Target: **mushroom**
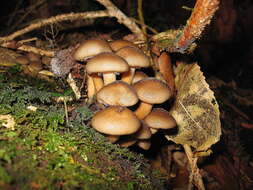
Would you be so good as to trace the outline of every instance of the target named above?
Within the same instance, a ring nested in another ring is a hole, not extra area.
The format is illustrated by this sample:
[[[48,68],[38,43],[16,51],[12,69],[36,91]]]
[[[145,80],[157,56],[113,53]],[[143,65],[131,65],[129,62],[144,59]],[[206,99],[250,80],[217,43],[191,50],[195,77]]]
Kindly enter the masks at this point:
[[[127,137],[123,139],[118,142],[121,147],[129,147],[133,145],[134,145],[137,141],[138,140],[132,137]]]
[[[150,140],[139,140],[137,144],[139,147],[145,150],[147,150],[151,147],[151,143]]]
[[[74,59],[78,61],[84,61],[100,53],[105,52],[112,52],[112,51],[108,43],[105,41],[101,39],[91,39],[84,41],[75,51],[73,55]]]
[[[132,81],[135,71],[136,68],[148,67],[150,66],[150,62],[148,57],[139,49],[134,47],[125,47],[120,49],[115,53],[125,59],[130,67],[130,70],[122,75],[122,80],[130,84],[132,83]]]
[[[28,69],[29,69],[31,73],[36,74],[43,69],[43,67],[40,61],[31,61],[29,65],[28,64]]]
[[[132,47],[136,47],[137,46],[132,43],[132,42],[125,40],[119,39],[121,40],[116,40],[109,43],[112,50],[116,52],[117,51],[122,48],[128,46]]]
[[[96,113],[93,117],[91,121],[91,124],[94,129],[102,133],[110,135],[127,135],[135,133],[140,127],[141,124],[139,120],[134,113],[125,107],[117,106],[112,106],[107,108]]]
[[[22,65],[25,65],[29,64],[29,59],[25,56],[20,56],[16,58],[16,62]]]
[[[132,81],[132,85],[133,84],[139,81],[140,80],[145,79],[143,78],[148,78],[148,74],[147,76],[144,72],[138,71],[136,72],[135,73]]]
[[[114,82],[109,84],[105,86],[99,91],[97,93],[97,98],[98,102],[109,105],[129,106],[131,106],[137,103],[138,101],[138,97],[133,87],[126,83],[122,81],[116,81]]]
[[[135,113],[139,119],[141,119],[145,118],[145,116],[149,114],[152,108],[153,104],[159,104],[164,102],[168,100],[172,95],[172,93],[166,83],[163,82],[157,79],[149,77],[141,80],[133,84],[134,89],[135,89],[138,96],[141,101],[140,105],[135,112]]]
[[[149,127],[144,123],[146,122],[142,122],[141,128],[134,134],[132,135],[137,139],[150,139],[152,135],[152,134]]]
[[[87,95],[89,100],[91,100],[96,93],[96,91],[93,79],[92,80],[91,76],[87,75]]]
[[[170,129],[176,127],[176,122],[174,118],[169,114],[169,112],[161,108],[155,108],[144,118],[144,122],[151,128],[156,129]]]
[[[119,56],[112,53],[101,53],[88,60],[86,67],[86,69],[88,74],[97,73],[102,73],[103,75],[104,81],[104,85],[106,85],[112,82],[116,81],[116,77],[115,73],[119,73],[126,72],[129,70],[129,67],[127,63],[124,59]]]
[[[41,58],[39,54],[36,54],[32,52],[30,52],[26,55],[27,57],[30,61],[40,61]]]
[[[118,135],[107,135],[107,140],[108,138],[109,142],[114,143],[121,137]]]

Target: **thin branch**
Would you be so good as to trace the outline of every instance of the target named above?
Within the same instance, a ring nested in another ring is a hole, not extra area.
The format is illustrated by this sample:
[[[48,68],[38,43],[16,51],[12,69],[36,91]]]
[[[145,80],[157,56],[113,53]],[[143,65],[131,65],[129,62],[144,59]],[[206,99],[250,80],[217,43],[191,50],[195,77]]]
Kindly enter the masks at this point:
[[[42,27],[48,25],[63,21],[70,20],[75,20],[89,18],[97,18],[110,16],[108,13],[108,11],[92,11],[90,12],[78,13],[74,13],[64,14],[42,20],[36,23],[29,25],[29,26],[15,32],[10,35],[3,37],[0,38],[0,43],[1,43],[12,40],[15,38],[31,31]]]
[[[27,52],[31,52],[42,55],[42,56],[46,55],[45,56],[53,57],[55,54],[55,52],[53,51],[44,50],[39,48],[27,45],[22,44],[18,42],[10,41],[8,42],[6,42],[2,44],[1,43],[1,47],[16,49]],[[13,43],[15,44],[13,47]]]
[[[184,28],[182,33],[179,38],[174,45],[174,48],[180,52],[184,52],[195,40],[199,38],[205,28],[210,22],[219,6],[220,0],[197,0],[193,11],[190,18],[189,18],[185,27]]]
[[[184,149],[188,159],[191,171],[190,176],[188,189],[191,190],[193,187],[193,182],[196,185],[199,190],[205,190],[205,187],[202,178],[201,173],[200,175],[199,170],[197,164],[198,157],[194,157],[190,146],[185,144],[184,146],[183,144]]]
[[[197,0],[196,4],[190,17],[187,21],[187,23],[183,29],[181,30],[169,30],[152,36],[151,40],[154,41],[161,50],[166,50],[169,52],[178,52],[185,53],[186,51],[191,52],[192,49],[194,49],[196,44],[194,43],[201,35],[205,28],[210,22],[219,6],[220,0]]]
[[[147,34],[147,32],[144,18],[143,13],[143,7],[142,9],[143,5],[143,1],[142,0],[138,0],[138,8],[137,9],[138,15],[141,25],[142,30],[145,35]]]
[[[145,38],[145,36],[142,31],[134,21],[129,18],[120,10],[109,0],[95,0],[98,2],[104,6],[105,6],[108,11],[108,14],[112,17],[113,17],[117,18],[118,22],[123,24],[141,40],[144,40]]]

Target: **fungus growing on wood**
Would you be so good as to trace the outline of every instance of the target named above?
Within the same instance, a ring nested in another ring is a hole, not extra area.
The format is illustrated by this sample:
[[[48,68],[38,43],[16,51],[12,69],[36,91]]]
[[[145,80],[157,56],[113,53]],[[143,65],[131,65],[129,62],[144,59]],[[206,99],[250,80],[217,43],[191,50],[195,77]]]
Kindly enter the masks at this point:
[[[131,106],[137,103],[138,101],[138,97],[133,87],[126,83],[122,81],[116,81],[114,82],[109,84],[105,86],[98,92],[97,93],[97,98],[98,102],[109,105],[129,106]]]
[[[119,39],[121,40],[116,40],[109,43],[112,50],[116,52],[117,51],[122,48],[125,47],[129,46],[130,47],[138,47],[131,42],[126,40]]]
[[[73,56],[76,61],[84,61],[98,54],[105,52],[112,52],[112,51],[108,43],[105,41],[101,39],[91,39],[84,41],[75,51],[73,55]]]
[[[127,135],[135,133],[139,129],[141,124],[139,120],[133,112],[125,107],[117,106],[112,106],[107,108],[96,113],[93,117],[91,121],[91,124],[93,128],[102,133],[110,135]]]
[[[89,74],[98,73],[102,73],[103,75],[104,81],[104,85],[106,85],[115,81],[116,81],[116,73],[118,73],[127,72],[129,69],[129,67],[127,63],[124,59],[119,56],[112,53],[101,53],[88,60],[86,67],[87,73]]]
[[[130,67],[130,68],[129,72],[123,73],[122,78],[122,80],[130,84],[132,83],[132,81],[135,71],[136,68],[143,68],[148,67],[150,66],[150,62],[148,57],[139,49],[134,47],[125,47],[120,49],[115,53],[125,59]]]
[[[171,91],[165,83],[157,79],[149,77],[141,80],[133,84],[133,86],[140,100],[142,101],[140,105],[135,112],[135,113],[139,119],[142,119],[149,114],[152,108],[153,104],[160,104],[168,100],[172,95]]]
[[[170,129],[176,127],[176,122],[174,118],[169,114],[169,112],[164,109],[158,108],[154,108],[144,119],[145,123],[151,128],[156,129]]]

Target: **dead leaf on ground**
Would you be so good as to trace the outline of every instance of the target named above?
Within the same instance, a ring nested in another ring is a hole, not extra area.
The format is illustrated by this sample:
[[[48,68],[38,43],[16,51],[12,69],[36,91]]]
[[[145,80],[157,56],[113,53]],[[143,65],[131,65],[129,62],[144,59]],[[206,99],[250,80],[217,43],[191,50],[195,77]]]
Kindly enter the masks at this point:
[[[210,89],[208,84],[206,83],[205,78],[200,70],[200,68],[196,63],[192,64],[186,64],[182,63],[177,66],[175,72],[176,76],[175,80],[175,84],[177,92],[176,100],[170,112],[177,122],[178,126],[178,132],[176,135],[166,136],[167,139],[179,144],[185,144],[189,145],[193,147],[198,151],[205,151],[210,148],[210,146],[219,141],[221,133],[220,115],[219,108],[213,93]]]

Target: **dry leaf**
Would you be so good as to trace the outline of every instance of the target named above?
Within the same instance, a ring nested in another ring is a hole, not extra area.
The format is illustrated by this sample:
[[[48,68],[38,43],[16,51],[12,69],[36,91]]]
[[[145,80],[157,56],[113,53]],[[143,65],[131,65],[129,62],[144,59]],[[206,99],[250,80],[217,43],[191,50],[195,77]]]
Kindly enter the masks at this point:
[[[178,134],[171,136],[166,136],[167,139],[179,144],[185,144],[189,145],[193,147],[198,151],[205,151],[210,148],[211,145],[219,141],[221,133],[220,119],[220,115],[219,108],[213,93],[209,88],[209,86],[206,82],[202,72],[200,71],[200,67],[196,64],[186,64],[182,63],[177,66],[175,72],[176,76],[175,80],[175,84],[177,92],[175,103],[170,112],[177,122],[178,126]]]

